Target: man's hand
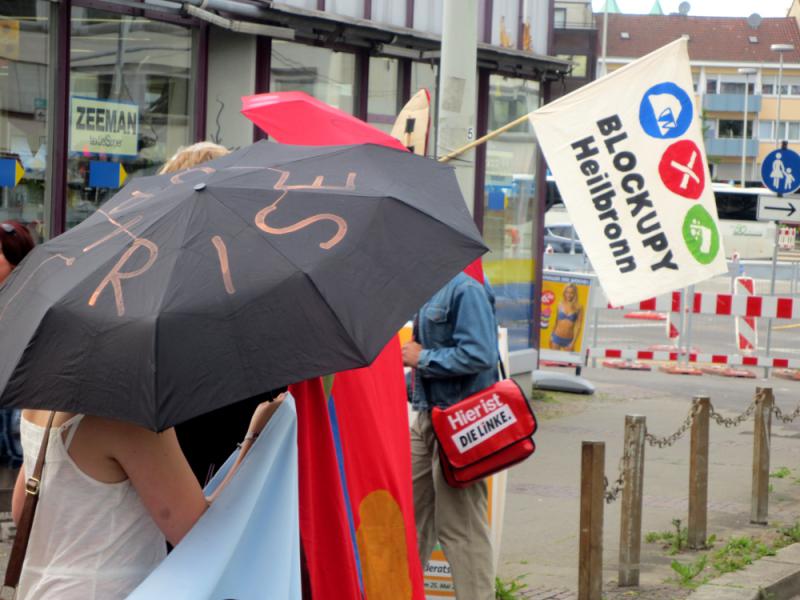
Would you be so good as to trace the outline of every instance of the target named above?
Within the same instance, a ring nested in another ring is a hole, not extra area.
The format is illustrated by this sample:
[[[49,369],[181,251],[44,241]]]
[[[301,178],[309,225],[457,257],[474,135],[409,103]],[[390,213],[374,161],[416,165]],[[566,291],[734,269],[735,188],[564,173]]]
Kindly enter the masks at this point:
[[[417,367],[419,360],[420,354],[423,348],[418,342],[410,341],[402,346],[402,357],[404,366],[415,368]]]

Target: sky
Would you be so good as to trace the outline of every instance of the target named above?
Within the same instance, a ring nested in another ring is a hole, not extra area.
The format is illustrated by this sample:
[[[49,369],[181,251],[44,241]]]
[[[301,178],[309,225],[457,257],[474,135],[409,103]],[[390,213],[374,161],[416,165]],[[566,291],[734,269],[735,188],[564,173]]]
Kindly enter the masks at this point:
[[[755,12],[764,17],[785,17],[792,0],[687,0],[691,7],[688,15],[701,16],[737,16],[746,17]],[[617,4],[622,12],[628,14],[648,14],[656,0],[617,0]],[[678,11],[678,7],[682,0],[660,0],[661,6],[666,15]],[[602,11],[606,0],[592,0],[593,11]]]

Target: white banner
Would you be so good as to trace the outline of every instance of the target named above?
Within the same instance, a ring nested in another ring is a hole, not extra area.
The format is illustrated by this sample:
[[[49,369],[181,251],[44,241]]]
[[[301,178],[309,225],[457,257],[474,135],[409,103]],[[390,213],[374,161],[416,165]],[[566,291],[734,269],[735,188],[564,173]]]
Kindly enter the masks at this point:
[[[711,182],[702,137],[700,114],[695,105],[686,39],[680,39],[534,112],[529,115],[541,146],[580,239],[596,271],[603,289],[613,305],[631,304],[727,272]]]

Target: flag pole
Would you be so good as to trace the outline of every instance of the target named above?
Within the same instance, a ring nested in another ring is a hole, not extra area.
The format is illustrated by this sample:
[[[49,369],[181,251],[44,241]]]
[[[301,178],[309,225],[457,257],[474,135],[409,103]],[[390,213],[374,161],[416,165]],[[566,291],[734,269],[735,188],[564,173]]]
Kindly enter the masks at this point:
[[[529,115],[525,114],[511,122],[463,146],[438,159],[441,162],[447,162],[470,150],[475,147],[480,145],[524,122],[528,119]]]

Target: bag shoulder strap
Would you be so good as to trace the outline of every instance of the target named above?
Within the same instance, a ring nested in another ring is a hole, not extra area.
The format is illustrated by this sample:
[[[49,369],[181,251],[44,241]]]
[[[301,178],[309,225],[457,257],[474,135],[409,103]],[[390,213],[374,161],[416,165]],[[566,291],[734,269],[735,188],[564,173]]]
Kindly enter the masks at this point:
[[[4,586],[15,588],[19,581],[31,531],[35,512],[39,497],[41,478],[55,411],[51,411],[43,436],[33,473],[28,477],[25,487],[25,498],[22,513],[18,525],[11,552],[9,558],[4,581]]]

